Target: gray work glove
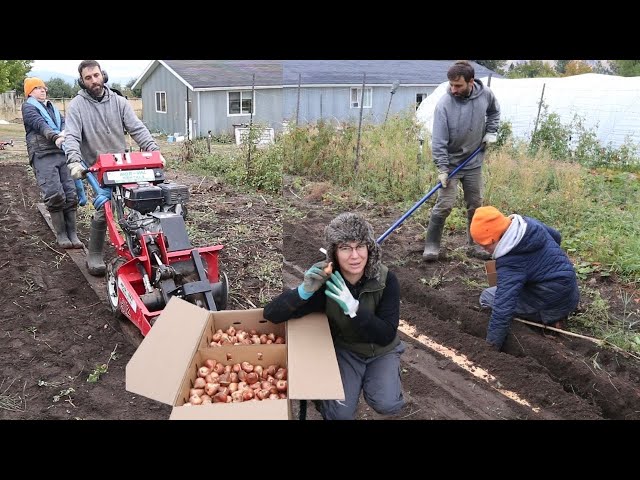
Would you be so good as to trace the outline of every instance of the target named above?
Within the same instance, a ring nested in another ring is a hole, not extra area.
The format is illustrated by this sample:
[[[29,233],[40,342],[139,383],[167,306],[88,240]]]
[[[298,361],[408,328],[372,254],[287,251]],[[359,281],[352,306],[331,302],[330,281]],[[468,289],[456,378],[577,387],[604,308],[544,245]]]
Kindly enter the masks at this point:
[[[83,166],[82,166],[80,162],[75,162],[71,163],[68,163],[67,165],[71,174],[72,178],[75,180],[81,180],[85,175],[85,170]]]
[[[493,143],[497,142],[497,134],[495,133],[486,133],[482,141],[485,145],[486,146],[488,146]]]
[[[54,143],[55,143],[56,147],[62,149],[62,144],[64,143],[65,139],[66,138],[62,135],[59,135],[56,139]]]
[[[442,171],[438,174],[438,178],[443,188],[446,188],[448,184],[448,172],[444,171]]]
[[[308,299],[317,291],[321,288],[330,276],[324,270],[328,265],[328,261],[324,260],[316,263],[305,272],[303,283],[298,286],[298,293],[302,299]]]

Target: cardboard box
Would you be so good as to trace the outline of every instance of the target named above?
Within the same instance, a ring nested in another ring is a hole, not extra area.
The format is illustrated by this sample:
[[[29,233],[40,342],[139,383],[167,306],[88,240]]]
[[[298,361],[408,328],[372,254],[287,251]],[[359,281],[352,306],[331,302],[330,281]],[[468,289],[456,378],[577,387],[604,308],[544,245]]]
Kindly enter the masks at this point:
[[[274,324],[263,319],[263,309],[210,311],[199,307],[173,296],[126,366],[126,390],[174,406],[169,419],[291,419],[291,399],[344,399],[344,392],[326,314],[316,313],[280,324]],[[288,399],[184,406],[188,399],[188,393],[197,375],[197,370],[208,357],[227,365],[245,361],[267,365],[276,363],[287,368]],[[226,329],[233,324],[236,329],[255,329],[261,333],[273,333],[285,336],[286,344],[208,347],[211,337],[218,328]]]
[[[497,274],[495,264],[495,260],[490,260],[485,263],[485,269],[489,286],[492,287],[497,285]]]

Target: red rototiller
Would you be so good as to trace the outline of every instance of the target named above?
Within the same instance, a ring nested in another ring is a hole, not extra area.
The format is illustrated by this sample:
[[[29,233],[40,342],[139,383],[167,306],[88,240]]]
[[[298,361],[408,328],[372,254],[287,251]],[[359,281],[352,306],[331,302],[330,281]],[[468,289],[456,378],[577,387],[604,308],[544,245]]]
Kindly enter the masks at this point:
[[[118,255],[107,265],[107,291],[110,307],[116,316],[125,317],[134,323],[145,337],[171,297],[176,296],[208,310],[225,310],[228,298],[228,278],[219,268],[218,257],[222,245],[193,248],[189,239],[184,219],[187,213],[186,204],[189,198],[189,190],[187,186],[166,181],[160,151],[99,155],[96,163],[87,169],[87,178],[97,196],[93,203],[97,210],[104,207],[109,237]]]

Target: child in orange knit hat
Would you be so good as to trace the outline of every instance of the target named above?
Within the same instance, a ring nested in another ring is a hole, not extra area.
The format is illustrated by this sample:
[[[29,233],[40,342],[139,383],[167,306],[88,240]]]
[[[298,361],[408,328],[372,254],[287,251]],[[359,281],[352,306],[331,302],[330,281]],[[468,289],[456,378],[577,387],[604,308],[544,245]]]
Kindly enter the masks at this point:
[[[508,335],[513,316],[554,326],[575,310],[580,300],[576,273],[570,260],[560,246],[561,236],[558,231],[533,218],[514,214],[506,216],[492,205],[476,208],[470,227],[470,233],[474,241],[478,244],[496,260],[497,285],[484,290],[480,297],[480,306],[492,309],[486,340],[494,349],[501,350]]]
[[[33,169],[43,202],[49,212],[56,235],[56,240],[59,247],[64,249],[83,248],[84,245],[77,235],[77,215],[78,197],[76,185],[66,164],[66,157],[63,151],[65,120],[57,108],[47,97],[47,87],[42,79],[35,77],[28,77],[23,81],[25,100],[22,106],[22,115],[29,162]]]
[[[46,91],[48,90],[43,80],[39,78],[35,77],[29,77],[24,80],[24,89],[25,99],[29,97],[29,96],[33,91],[36,87],[40,87]]]

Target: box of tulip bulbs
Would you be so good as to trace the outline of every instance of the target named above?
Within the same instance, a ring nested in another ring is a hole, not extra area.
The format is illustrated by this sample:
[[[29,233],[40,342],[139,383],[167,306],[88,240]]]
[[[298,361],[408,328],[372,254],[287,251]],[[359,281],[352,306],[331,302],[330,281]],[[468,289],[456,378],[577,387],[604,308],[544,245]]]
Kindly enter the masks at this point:
[[[210,311],[199,307],[173,296],[126,366],[126,390],[173,406],[170,419],[292,419],[291,400],[337,399],[344,400],[344,392],[327,319],[324,314],[315,313],[280,324],[271,323],[263,318],[263,309]]]

